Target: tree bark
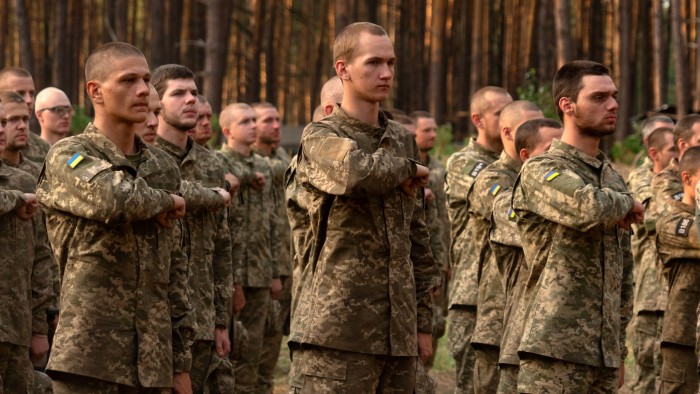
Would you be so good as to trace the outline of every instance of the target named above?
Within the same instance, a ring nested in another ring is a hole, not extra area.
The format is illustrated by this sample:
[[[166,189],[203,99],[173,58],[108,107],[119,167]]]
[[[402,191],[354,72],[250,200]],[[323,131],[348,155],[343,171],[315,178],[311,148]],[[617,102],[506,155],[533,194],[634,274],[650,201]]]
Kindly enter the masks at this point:
[[[24,0],[14,0],[14,3],[16,22],[19,33],[20,62],[20,66],[33,74],[35,72],[34,67],[34,58],[32,50],[32,38],[29,25],[29,19],[25,2]]]
[[[222,89],[226,66],[226,55],[228,44],[228,28],[231,24],[229,2],[226,0],[208,0],[206,15],[207,25],[207,42],[205,54],[205,62],[204,91],[215,114],[221,111],[222,93]]]
[[[681,0],[671,0],[670,5],[672,32],[672,38],[674,50],[675,72],[675,84],[677,115],[679,118],[687,114],[689,109],[688,100],[689,93],[687,61],[687,51],[686,38],[683,32],[683,28],[681,18]]]
[[[620,141],[630,134],[632,130],[630,120],[632,114],[633,94],[633,82],[631,70],[631,55],[633,43],[633,38],[631,34],[631,29],[632,5],[629,0],[614,0],[616,4],[616,12],[618,16],[617,31],[617,40],[619,43],[618,51],[619,55],[616,64],[616,73],[618,77],[618,118],[615,139]]]
[[[570,11],[569,0],[554,0],[555,8],[556,43],[557,49],[557,69],[573,59],[571,35],[570,30]]]
[[[433,0],[433,9],[431,25],[430,67],[429,82],[430,111],[436,119],[440,119],[444,117],[445,103],[445,66],[444,68],[445,57],[443,51],[443,44],[445,40],[445,36],[447,4],[447,0]]]

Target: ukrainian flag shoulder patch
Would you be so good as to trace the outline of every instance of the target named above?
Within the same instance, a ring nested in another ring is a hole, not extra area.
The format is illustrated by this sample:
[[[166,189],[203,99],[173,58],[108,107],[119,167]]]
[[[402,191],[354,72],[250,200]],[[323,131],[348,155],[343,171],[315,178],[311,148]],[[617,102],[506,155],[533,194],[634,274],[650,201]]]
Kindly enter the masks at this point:
[[[80,153],[75,153],[75,154],[71,156],[67,162],[67,164],[70,168],[74,168],[85,158]]]
[[[551,181],[561,174],[558,171],[554,170],[552,170],[545,175],[544,179],[547,181]]]
[[[514,220],[515,218],[515,213],[511,207],[508,212],[508,219],[510,220]]]
[[[494,184],[489,191],[490,194],[494,196],[496,196],[499,191],[501,187],[500,185],[496,184]]]

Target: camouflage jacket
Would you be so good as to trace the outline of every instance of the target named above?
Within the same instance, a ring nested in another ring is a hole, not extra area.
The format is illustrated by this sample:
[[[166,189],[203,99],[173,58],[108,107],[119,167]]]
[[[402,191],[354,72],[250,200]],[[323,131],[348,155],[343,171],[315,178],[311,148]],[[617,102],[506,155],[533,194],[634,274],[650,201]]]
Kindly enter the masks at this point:
[[[53,278],[51,270],[52,259],[49,250],[37,242],[37,237],[40,220],[39,215],[28,221],[20,219],[13,211],[0,215],[0,256],[0,341],[28,347],[33,333],[46,335],[48,329],[46,311],[53,296],[51,282]],[[0,161],[0,191],[19,191],[23,193],[33,193],[36,185],[34,178],[26,172],[7,166]]]
[[[182,249],[183,228],[180,221],[174,221],[170,230],[158,224],[153,216],[173,206],[170,194],[179,192],[180,178],[177,166],[167,154],[136,139],[137,149],[141,152],[137,167],[105,136],[91,123],[81,135],[63,139],[52,147],[47,158],[44,175],[40,180],[37,196],[46,213],[50,241],[62,275],[61,315],[47,369],[81,375],[132,386],[157,387],[171,387],[173,372],[189,371],[191,359],[189,347],[194,331],[194,325],[188,291],[188,263]]]
[[[631,247],[634,260],[634,281],[635,285],[634,296],[634,314],[643,311],[662,311],[665,307],[665,281],[662,277],[659,267],[656,246],[656,222],[658,218],[656,202],[651,184],[654,176],[653,169],[653,162],[647,157],[641,165],[629,174],[628,187],[634,198],[644,204],[645,210],[645,217],[643,223],[632,225],[633,231],[631,238]]]
[[[634,202],[623,180],[601,151],[594,158],[559,140],[554,140],[549,151],[528,161],[524,166],[514,188],[512,206],[517,216],[517,222],[526,258],[531,271],[528,287],[533,287],[519,352],[527,352],[586,365],[617,368],[625,357],[625,330],[632,313],[632,262],[627,231],[617,227],[617,223],[626,216]]]
[[[471,232],[469,225],[469,207],[468,196],[476,177],[485,167],[498,159],[499,154],[486,149],[472,139],[467,147],[452,155],[447,162],[447,171],[445,188],[449,205],[448,209],[451,226],[450,264],[453,268],[453,280],[450,291],[449,300],[449,308],[458,305],[477,306],[478,291],[476,259],[471,253],[474,249],[471,244],[476,235]]]
[[[503,329],[503,319],[505,304],[505,295],[498,268],[489,244],[489,232],[493,211],[493,203],[496,196],[504,189],[511,188],[517,177],[521,164],[510,157],[503,151],[498,160],[484,169],[477,177],[468,196],[469,212],[469,231],[476,236],[470,244],[473,249],[468,253],[478,259],[473,262],[476,269],[478,292],[477,320],[471,342],[476,345],[483,344],[494,346],[500,346]]]
[[[190,275],[189,279],[190,289],[190,299],[197,322],[196,340],[214,340],[214,326],[227,327],[230,321],[229,306],[233,288],[230,232],[228,226],[228,210],[223,207],[223,198],[218,209],[205,208],[195,209],[189,206],[188,202],[199,198],[197,192],[193,195],[181,188],[187,207],[185,219],[189,241],[185,251],[188,256]],[[224,187],[224,176],[221,162],[213,153],[195,143],[190,137],[184,150],[158,136],[155,141],[154,145],[169,154],[179,166],[180,174],[183,180],[196,183],[207,188]]]
[[[240,189],[232,198],[236,200],[231,211],[231,218],[229,226],[235,231],[242,230],[236,235],[232,235],[232,240],[236,239],[233,249],[240,250],[239,256],[234,255],[234,281],[246,287],[269,287],[272,279],[279,277],[278,260],[277,254],[279,250],[279,237],[277,227],[277,209],[273,187],[271,170],[265,159],[254,153],[246,157],[225,145],[217,153],[224,164],[224,170],[229,172],[238,177],[244,178],[241,174],[259,172],[264,174],[266,180],[264,188],[260,190],[253,188],[250,184],[242,183]]]
[[[428,155],[426,161],[422,164],[429,168],[430,172],[430,180],[429,187],[435,196],[435,200],[428,203],[429,206],[430,218],[426,212],[426,220],[431,236],[431,248],[434,257],[441,271],[446,272],[448,268],[447,250],[449,250],[450,235],[449,218],[447,210],[447,196],[445,192],[445,177],[446,171],[443,165],[435,158]]]
[[[265,158],[271,170],[272,176],[272,190],[275,195],[275,199],[277,210],[276,214],[279,244],[278,257],[278,263],[279,275],[287,277],[292,275],[291,235],[291,230],[286,211],[284,194],[285,192],[285,182],[284,178],[285,172],[289,166],[291,159],[283,147],[278,147],[278,149],[269,156],[265,156],[256,150],[258,154]]]
[[[665,169],[653,176],[652,183],[652,189],[655,199],[657,207],[656,211],[658,217],[662,216],[670,211],[671,201],[680,201],[683,197],[683,188],[680,176],[679,165],[679,160],[674,158]]]
[[[524,324],[526,299],[525,298],[525,287],[529,274],[529,269],[525,260],[519,233],[517,227],[514,214],[511,208],[512,188],[501,191],[495,198],[493,204],[492,224],[489,233],[489,242],[498,271],[499,277],[505,296],[505,307],[503,317],[503,333],[500,347],[499,364],[519,365],[519,357],[517,353]]]
[[[24,194],[21,190],[0,190],[0,215],[10,212],[26,203],[26,200]]]
[[[668,278],[669,286],[668,302],[664,317],[661,342],[689,346],[695,346],[696,340],[697,311],[700,301],[700,241],[694,224],[695,214],[695,207],[686,204],[681,201],[672,201],[670,212],[659,219],[658,226],[657,246],[660,257],[664,265],[664,275]]]
[[[41,165],[43,164],[46,156],[48,152],[51,147],[48,142],[44,140],[38,135],[33,132],[28,131],[28,137],[26,145],[23,151],[26,158]]]
[[[305,262],[300,296],[295,311],[297,316],[291,329],[290,342],[370,354],[401,356],[417,356],[417,331],[432,333],[432,306],[431,291],[440,284],[439,271],[430,251],[428,230],[423,220],[421,199],[410,198],[397,187],[415,173],[419,153],[414,139],[402,126],[380,114],[378,128],[350,117],[337,105],[332,114],[320,122],[308,124],[303,133],[301,155],[297,164],[295,181],[305,192],[296,198],[308,199],[299,205],[308,208],[309,224],[313,243],[310,261]]]

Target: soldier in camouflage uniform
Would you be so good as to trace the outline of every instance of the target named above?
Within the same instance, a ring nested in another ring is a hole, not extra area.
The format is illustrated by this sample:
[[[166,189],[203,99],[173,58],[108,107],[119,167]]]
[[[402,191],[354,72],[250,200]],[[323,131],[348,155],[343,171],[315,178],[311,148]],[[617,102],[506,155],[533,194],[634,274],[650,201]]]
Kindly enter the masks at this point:
[[[196,126],[187,132],[193,140],[199,145],[208,149],[208,143],[212,136],[212,125],[211,121],[212,117],[212,108],[205,96],[198,94],[197,98],[198,118]]]
[[[71,122],[74,111],[66,94],[61,90],[54,87],[47,87],[38,93],[36,97],[36,105],[35,115],[41,129],[41,139],[52,145],[56,142],[70,135],[70,131]]]
[[[24,69],[16,67],[8,67],[0,70],[0,91],[5,90],[13,91],[19,94],[23,99],[27,106],[30,116],[30,131],[28,128],[26,148],[24,150],[24,155],[30,160],[42,164],[50,147],[49,143],[43,140],[38,134],[38,124],[35,118],[30,115],[34,113],[35,86],[33,79],[30,73]]]
[[[271,305],[266,322],[263,349],[258,374],[258,393],[271,393],[274,385],[274,370],[278,362],[285,322],[289,319],[291,304],[292,278],[291,232],[284,202],[284,174],[290,163],[291,159],[284,149],[279,146],[281,140],[280,127],[280,116],[276,107],[269,103],[256,103],[251,106],[255,112],[257,137],[253,149],[256,153],[266,159],[272,174],[272,190],[275,195],[277,224],[279,243],[278,258],[279,276],[281,284],[281,289],[279,293],[272,293]]]
[[[391,42],[383,28],[364,22],[346,26],[337,37],[334,46],[335,70],[343,82],[343,102],[331,115],[305,129],[294,181],[305,193],[296,197],[307,210],[311,239],[310,255],[303,268],[302,279],[291,329],[290,346],[293,350],[293,367],[302,378],[290,382],[290,392],[312,393],[323,392],[414,392],[417,355],[423,360],[430,357],[432,324],[431,293],[439,284],[439,272],[430,251],[428,231],[422,218],[422,204],[414,188],[428,185],[429,169],[417,163],[420,158],[414,139],[399,124],[388,120],[379,110],[379,103],[388,96],[393,76],[394,51]]]
[[[684,195],[682,201],[672,201],[669,213],[660,217],[657,226],[657,245],[659,256],[664,266],[664,276],[668,279],[669,285],[668,301],[664,317],[664,323],[661,336],[661,353],[663,358],[660,393],[697,393],[698,387],[697,358],[695,352],[697,317],[696,312],[700,302],[700,263],[700,240],[694,224],[695,214],[695,188],[700,178],[700,147],[693,147],[686,150],[680,161],[680,171]]]
[[[700,146],[700,115],[696,114],[691,114],[683,117],[674,128],[674,143],[678,150],[678,159],[672,159],[668,166],[662,171],[654,175],[652,182],[652,187],[653,193],[657,202],[657,213],[659,217],[669,212],[671,200],[681,201],[683,197],[683,187],[680,179],[679,166],[679,161],[683,156],[684,153],[689,147]]]
[[[21,201],[0,209],[0,248],[3,252],[0,261],[2,269],[0,289],[0,328],[0,392],[11,393],[30,392],[33,382],[32,358],[42,358],[48,350],[46,311],[53,296],[52,285],[53,275],[51,268],[53,261],[47,245],[37,242],[41,220],[38,207],[34,199],[36,180],[32,175],[7,165],[0,161],[0,190],[4,195],[11,194]],[[7,139],[5,135],[6,113],[0,103],[0,154],[4,151]]]
[[[628,186],[634,197],[645,205],[645,218],[643,224],[633,225],[632,246],[635,267],[634,272],[635,281],[634,304],[634,328],[633,347],[635,362],[634,378],[629,386],[633,391],[639,393],[656,393],[656,379],[660,372],[660,361],[657,343],[661,330],[667,290],[659,268],[656,246],[656,203],[651,186],[652,177],[668,166],[670,160],[677,157],[678,152],[673,141],[673,129],[668,127],[658,127],[647,138],[647,160],[653,164],[649,170],[633,172],[628,182]]]
[[[236,363],[236,393],[256,392],[259,365],[261,361],[265,323],[269,309],[271,292],[278,293],[281,289],[278,264],[279,240],[277,225],[275,196],[273,190],[271,169],[266,160],[252,151],[252,146],[256,139],[255,113],[248,105],[237,103],[228,106],[222,111],[220,119],[223,134],[227,138],[227,142],[218,153],[224,164],[224,170],[230,172],[241,180],[241,187],[238,193],[238,203],[232,211],[234,226],[243,230],[238,238],[239,248],[241,256],[234,256],[234,282],[242,284],[245,297],[245,305],[238,317],[248,331],[249,338],[247,349]],[[248,180],[250,173],[262,174],[265,180],[263,189],[256,189]]]
[[[477,138],[470,140],[469,145],[451,156],[447,162],[446,189],[449,207],[448,211],[451,224],[451,241],[449,257],[453,274],[448,301],[450,312],[450,328],[448,334],[448,347],[456,363],[456,393],[470,393],[474,390],[472,382],[475,354],[470,344],[476,321],[478,255],[473,254],[472,240],[477,236],[469,230],[468,195],[476,176],[488,165],[497,160],[502,149],[498,119],[502,108],[513,100],[503,88],[488,86],[477,91],[471,98],[471,119],[477,129]]]
[[[502,109],[499,118],[499,126],[503,149],[500,158],[479,173],[467,195],[468,215],[468,231],[472,235],[470,255],[476,256],[476,269],[478,290],[477,299],[477,320],[470,344],[475,350],[475,363],[473,379],[474,391],[481,393],[496,393],[499,378],[498,365],[505,304],[505,296],[498,274],[498,270],[488,242],[488,233],[491,223],[493,200],[502,189],[512,187],[521,165],[520,159],[515,149],[514,140],[518,126],[526,120],[543,118],[543,114],[539,107],[530,101],[520,100],[508,104]]]
[[[512,204],[530,272],[526,290],[531,292],[519,349],[520,367],[518,378],[518,393],[562,393],[615,392],[621,383],[623,362],[625,358],[625,330],[632,313],[632,259],[629,247],[629,225],[643,220],[643,206],[630,195],[623,180],[598,147],[601,138],[615,131],[617,107],[617,90],[605,66],[591,61],[574,61],[561,66],[554,78],[553,90],[557,111],[564,121],[564,130],[561,140],[555,140],[547,153],[531,159],[524,164],[514,188]]]
[[[184,216],[184,199],[176,195],[181,187],[178,167],[166,153],[143,144],[134,132],[135,125],[145,120],[147,114],[149,67],[142,53],[133,46],[123,43],[109,43],[97,48],[87,60],[85,69],[88,93],[95,109],[95,119],[81,135],[67,138],[55,144],[47,157],[44,176],[40,180],[37,196],[46,213],[50,241],[62,274],[61,314],[47,370],[54,380],[54,393],[174,392],[189,393],[190,342],[195,328],[187,286],[188,272],[187,260],[181,248],[184,232],[179,218]]]
[[[21,209],[27,205],[36,202],[34,193],[25,193],[19,190],[0,190],[0,214],[4,214],[17,209],[17,214],[22,215]]]
[[[161,99],[161,110],[158,123],[158,133],[154,145],[170,155],[178,165],[182,179],[204,187],[191,193],[191,188],[183,188],[182,193],[188,209],[185,218],[189,239],[187,250],[190,272],[189,284],[192,289],[190,299],[194,309],[197,327],[192,348],[192,363],[190,374],[194,393],[231,392],[233,384],[226,390],[226,382],[220,381],[221,374],[228,370],[228,382],[233,380],[232,366],[226,356],[230,351],[228,325],[230,320],[229,307],[233,288],[232,275],[231,237],[228,225],[227,206],[230,200],[229,192],[224,189],[224,175],[221,161],[211,152],[197,144],[188,135],[188,130],[192,129],[198,120],[197,101],[197,89],[192,71],[184,66],[172,64],[161,66],[154,70],[151,81]],[[217,205],[211,206],[196,204],[206,194],[205,200],[217,201]],[[219,373],[214,376],[207,375],[213,366]]]
[[[499,366],[498,393],[507,394],[517,392],[517,377],[519,369],[519,359],[517,352],[522,331],[524,310],[522,306],[525,286],[529,272],[524,256],[521,243],[514,216],[510,208],[512,193],[512,185],[499,191],[493,200],[493,210],[489,235],[489,243],[497,269],[499,286],[503,289],[505,297],[503,319],[503,333],[500,345]],[[527,121],[518,127],[514,142],[519,164],[548,150],[554,138],[560,138],[562,133],[561,124],[551,119],[542,118]]]
[[[153,144],[157,136],[157,131],[159,123],[158,117],[161,111],[161,107],[160,98],[155,88],[149,83],[149,91],[148,114],[146,120],[136,126],[136,133],[146,144]]]

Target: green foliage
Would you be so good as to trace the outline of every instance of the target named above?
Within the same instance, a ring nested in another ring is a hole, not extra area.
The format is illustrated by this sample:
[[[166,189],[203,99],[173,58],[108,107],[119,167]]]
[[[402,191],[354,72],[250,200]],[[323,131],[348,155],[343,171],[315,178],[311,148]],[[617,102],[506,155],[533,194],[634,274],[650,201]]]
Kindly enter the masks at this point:
[[[85,108],[76,105],[74,108],[74,113],[71,122],[70,131],[71,129],[71,135],[81,134],[86,127],[93,119],[85,112]]]
[[[517,98],[521,100],[528,100],[537,104],[543,111],[545,117],[558,120],[560,120],[555,110],[553,99],[551,92],[551,84],[547,83],[540,85],[537,82],[537,78],[535,69],[531,69],[526,73],[525,78],[524,85],[516,89]]]
[[[446,159],[460,148],[452,142],[453,137],[451,124],[443,124],[438,127],[435,145],[430,154],[444,164],[448,160]]]
[[[623,140],[614,142],[610,152],[612,160],[619,163],[623,163],[629,165],[635,165],[635,159],[638,159],[639,153],[644,150],[641,133],[635,133],[628,136]]]

